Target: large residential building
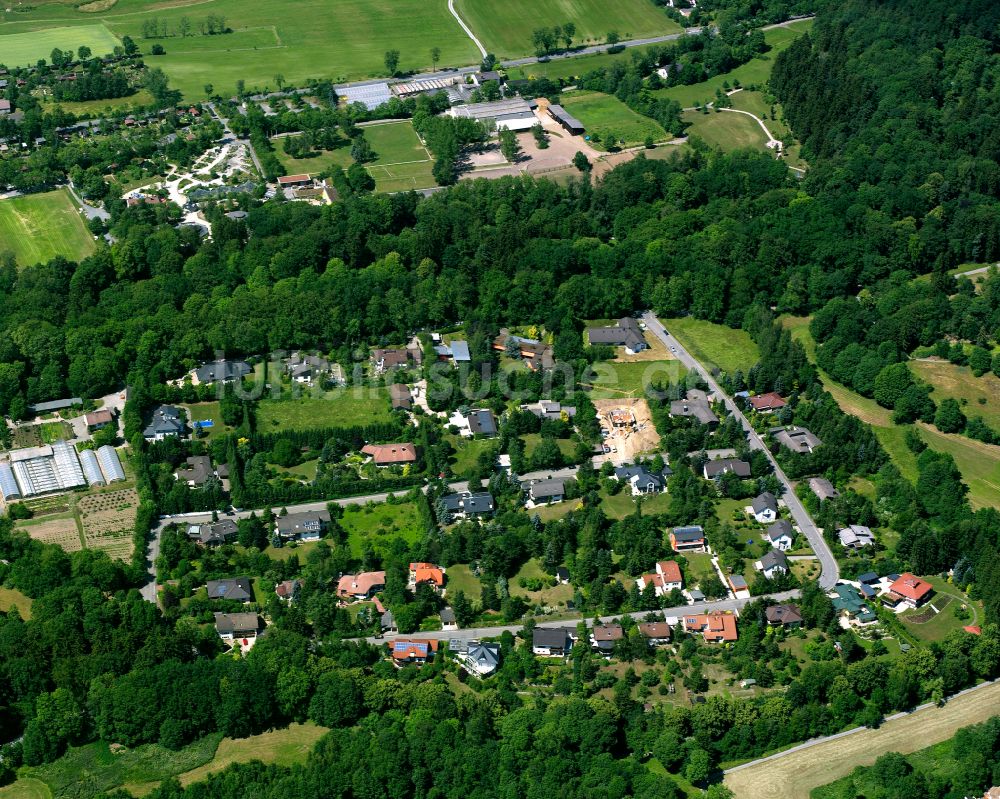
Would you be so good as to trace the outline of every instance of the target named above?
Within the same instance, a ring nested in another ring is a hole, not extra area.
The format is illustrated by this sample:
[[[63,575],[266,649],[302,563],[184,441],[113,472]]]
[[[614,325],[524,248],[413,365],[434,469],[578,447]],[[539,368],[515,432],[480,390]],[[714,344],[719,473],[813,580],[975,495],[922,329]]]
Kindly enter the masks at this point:
[[[797,426],[776,429],[773,433],[774,439],[785,448],[793,452],[808,454],[821,445],[822,441],[806,428]]]
[[[719,424],[719,419],[712,409],[706,393],[696,389],[687,390],[686,399],[671,401],[669,415],[673,417],[689,417],[694,419],[700,424],[715,427]]]
[[[720,480],[724,474],[732,473],[741,478],[748,478],[752,475],[749,464],[742,460],[735,458],[721,458],[708,461],[704,464],[703,473],[705,479]]]
[[[903,607],[916,608],[925,603],[934,593],[933,586],[928,582],[917,577],[911,573],[907,572],[902,574],[890,584],[888,593],[882,596],[883,604],[896,608]]]
[[[714,611],[704,614],[696,614],[684,616],[682,621],[685,631],[692,634],[701,633],[705,641],[711,643],[719,643],[732,642],[738,640],[737,623],[737,617],[732,612],[724,611]]]
[[[675,560],[657,562],[654,572],[640,576],[637,580],[637,585],[640,591],[644,591],[647,585],[653,584],[655,595],[659,597],[667,594],[674,589],[681,590],[683,586],[683,579],[680,567]]]
[[[250,365],[244,361],[233,361],[221,359],[216,361],[202,365],[195,370],[194,374],[199,384],[221,383],[226,384],[236,382],[252,372]]]
[[[875,543],[875,537],[871,530],[866,526],[853,524],[839,531],[838,536],[841,543],[845,548],[852,549],[861,549],[867,547],[873,547]]]
[[[331,517],[328,510],[319,510],[293,513],[278,517],[276,521],[276,532],[284,540],[288,541],[292,540],[313,541],[318,540],[330,522]]]
[[[440,506],[449,517],[475,517],[491,514],[495,508],[494,498],[489,492],[470,493],[466,492],[445,495],[440,498]]]
[[[238,639],[244,639],[248,645],[256,637],[261,624],[257,613],[224,613],[216,612],[214,615],[216,632],[221,639],[228,642]]]
[[[144,438],[149,441],[161,441],[169,437],[178,437],[186,435],[187,429],[185,422],[181,419],[181,412],[177,407],[166,405],[161,405],[154,410],[150,424],[144,429]]]
[[[562,657],[570,652],[572,647],[575,633],[571,628],[545,628],[537,627],[533,630],[532,651],[536,656],[551,657]]]
[[[834,486],[831,481],[825,478],[810,478],[808,482],[809,488],[820,501],[830,500],[838,498],[840,494]]]
[[[338,580],[337,595],[345,599],[364,600],[369,599],[376,593],[384,589],[385,585],[385,571],[373,571],[371,572],[363,572],[356,575],[344,575]]]
[[[758,412],[765,413],[770,413],[786,406],[787,402],[776,392],[769,392],[755,396],[750,397],[748,401],[752,409]]]
[[[208,580],[207,585],[207,595],[210,600],[231,600],[246,603],[253,601],[254,595],[252,584],[249,578],[243,576],[219,580]]]
[[[590,345],[599,345],[622,346],[627,354],[635,354],[647,348],[647,344],[642,331],[635,319],[631,317],[620,318],[614,326],[588,328],[588,337]]]
[[[529,488],[529,495],[531,500],[536,504],[549,504],[562,501],[565,493],[565,481],[560,478],[538,480],[532,483]]]
[[[652,472],[645,464],[630,466],[622,466],[615,468],[613,475],[615,479],[629,484],[632,495],[637,496],[664,492],[667,488],[667,478],[672,474],[672,470],[666,465],[660,473]]]
[[[431,639],[417,639],[397,638],[390,645],[393,662],[398,665],[417,664],[423,664],[433,660],[438,650],[438,641]]]
[[[414,463],[417,459],[415,446],[411,443],[395,443],[391,444],[368,444],[361,448],[361,452],[372,457],[374,464],[378,467],[384,467]]]
[[[187,537],[205,546],[216,546],[236,541],[238,537],[238,525],[231,519],[222,519],[216,522],[208,524],[192,524],[187,529]]]
[[[576,407],[561,405],[562,403],[545,400],[541,400],[536,403],[520,405],[519,410],[529,412],[542,420],[557,421],[564,420],[569,421],[576,415]]]

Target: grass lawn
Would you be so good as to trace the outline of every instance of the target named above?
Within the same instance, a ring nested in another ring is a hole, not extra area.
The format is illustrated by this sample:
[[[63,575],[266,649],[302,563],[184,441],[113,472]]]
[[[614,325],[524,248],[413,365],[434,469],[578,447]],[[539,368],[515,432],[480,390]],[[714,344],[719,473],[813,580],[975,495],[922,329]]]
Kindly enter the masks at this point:
[[[281,474],[287,474],[310,482],[315,480],[318,467],[318,459],[312,459],[296,466],[285,468],[272,463],[267,465],[276,470]]]
[[[687,553],[683,556],[687,559],[687,565],[684,571],[685,582],[685,586],[698,586],[703,580],[718,575],[711,561],[711,555],[708,553]]]
[[[581,501],[577,499],[575,500],[568,500],[561,502],[548,505],[542,505],[527,511],[529,517],[537,515],[543,522],[547,522],[564,517],[572,511],[581,509],[582,505]]]
[[[681,27],[666,16],[662,10],[647,0],[621,0],[612,6],[593,0],[515,0],[504,5],[500,14],[497,7],[486,0],[457,0],[455,6],[460,15],[488,50],[501,58],[535,54],[531,37],[534,30],[572,22],[577,27],[573,45],[606,41],[607,32],[615,30],[623,40],[679,32]]]
[[[602,490],[600,494],[601,500],[601,508],[605,515],[613,519],[622,519],[634,513],[641,499],[642,512],[644,516],[665,513],[669,510],[670,498],[667,492],[635,498],[627,487],[615,495],[610,495]]]
[[[447,439],[457,452],[452,458],[451,464],[453,472],[460,477],[467,477],[476,466],[479,455],[484,451],[496,446],[496,442],[489,439],[466,439],[461,436],[448,434]]]
[[[125,109],[125,110],[147,106],[154,102],[152,95],[145,89],[141,89],[134,94],[126,97],[86,101],[68,101],[45,103],[45,107],[58,105],[63,111],[73,114],[81,118],[98,117],[110,114]]]
[[[18,264],[22,267],[48,261],[58,255],[77,262],[96,250],[96,246],[66,188],[52,191],[21,196],[0,201],[0,249],[13,251]]]
[[[15,589],[0,587],[0,612],[9,612],[12,607],[17,609],[22,619],[26,620],[31,618],[32,600]]]
[[[13,783],[0,789],[0,799],[52,799],[52,793],[45,783],[33,778],[20,778]]]
[[[336,82],[385,75],[384,53],[397,48],[401,54],[399,68],[403,73],[432,67],[431,47],[441,48],[439,67],[477,63],[481,55],[448,11],[447,4],[409,0],[339,0],[334,4],[323,0],[259,0],[249,5],[235,0],[207,0],[194,11],[184,5],[132,3],[139,10],[153,14],[173,29],[182,15],[196,20],[211,14],[223,15],[235,32],[221,36],[170,37],[162,42],[167,55],[152,58],[150,63],[165,69],[172,86],[191,97],[203,97],[205,82],[211,82],[216,92],[226,95],[233,93],[237,80],[244,79],[247,88],[275,87],[274,75],[280,72],[291,86],[313,78],[329,78]],[[128,33],[139,42],[145,13],[106,15],[105,22],[118,34]]]
[[[348,540],[352,556],[359,559],[363,554],[366,544],[370,543],[377,550],[384,550],[392,539],[398,537],[403,538],[409,545],[417,542],[423,533],[417,508],[411,503],[383,503],[361,506],[347,506],[340,523],[348,533]]]
[[[206,434],[205,438],[209,439],[225,435],[233,430],[222,421],[219,402],[206,402],[182,406],[187,410],[189,422],[195,422],[212,421],[212,426],[200,429]]]
[[[543,571],[540,558],[532,558],[523,565],[516,575],[509,580],[509,590],[511,595],[524,597],[527,601],[551,606],[564,603],[573,598],[573,586],[560,584],[537,591],[530,591],[523,587],[519,583],[520,578],[531,579],[546,579],[551,577]]]
[[[470,567],[466,564],[456,564],[446,568],[446,586],[449,598],[459,591],[461,591],[474,602],[478,602],[481,592],[481,583],[478,577],[472,574]]]
[[[848,775],[859,765],[871,765],[880,755],[893,751],[906,754],[952,737],[958,728],[985,721],[996,714],[997,704],[1000,700],[1000,682],[965,695],[953,698],[942,708],[932,707],[886,722],[879,729],[869,729],[809,747],[726,775],[725,783],[740,799],[763,799],[773,797],[789,799],[808,799],[812,790]]]
[[[580,92],[568,92],[561,96],[562,105],[582,122],[595,147],[604,150],[609,149],[608,139],[612,139],[614,143],[627,147],[643,144],[648,135],[655,141],[663,141],[673,138],[659,123],[634,111],[615,97],[597,92]],[[601,141],[595,140],[598,135]]]
[[[587,378],[591,381],[580,385],[589,390],[592,399],[619,399],[626,396],[636,398],[643,397],[650,386],[678,382],[687,372],[677,360],[668,361],[644,361],[628,363],[608,362],[597,362],[592,366],[593,374]]]
[[[525,442],[525,456],[530,458],[542,441],[542,436],[539,434],[525,434],[520,437]],[[558,448],[563,455],[571,458],[575,457],[576,445],[571,439],[555,439]]]
[[[650,45],[626,49],[616,54],[600,53],[570,58],[562,58],[543,63],[536,63],[508,69],[507,73],[508,79],[532,79],[540,77],[546,77],[552,80],[582,76],[591,71],[607,67],[617,62],[626,64],[631,63],[631,54],[648,50]]]
[[[273,432],[278,429],[301,430],[315,428],[366,426],[374,422],[389,420],[390,412],[387,388],[375,387],[337,390],[330,392],[324,397],[308,397],[278,400],[266,399],[259,403],[257,413],[257,429],[261,432]]]
[[[32,65],[40,59],[48,60],[54,47],[75,52],[81,46],[88,46],[95,57],[111,54],[121,43],[102,23],[78,26],[50,28],[46,30],[11,34],[0,37],[0,50],[3,54],[2,60],[8,67]]]
[[[270,545],[265,549],[265,554],[270,558],[274,560],[288,560],[294,555],[298,556],[300,562],[304,562],[307,558],[310,552],[322,542],[318,541],[307,541],[305,542],[293,542],[276,549]]]
[[[428,150],[424,147],[409,121],[365,125],[362,129],[376,155],[376,159],[365,166],[376,182],[376,191],[387,193],[434,186],[436,182],[432,176],[433,160]],[[345,146],[332,151],[319,151],[315,157],[298,159],[292,158],[285,153],[281,138],[274,141],[275,153],[289,174],[298,173],[315,174],[326,170],[335,165],[346,168],[352,164],[349,145],[345,140]]]
[[[771,48],[767,53],[740,66],[728,73],[721,74],[699,83],[672,87],[654,91],[654,95],[675,100],[685,108],[693,107],[697,103],[704,103],[714,100],[716,89],[723,89],[723,84],[728,82],[731,87],[737,79],[743,87],[765,84],[769,78],[776,56],[785,49],[797,38],[812,27],[812,20],[803,20],[781,28],[774,28],[765,32],[765,39]]]
[[[772,104],[767,102],[760,91],[744,90],[732,95],[730,99],[734,109],[747,111],[762,119],[775,138],[786,141],[795,137],[784,119],[781,105],[777,103]],[[804,170],[808,166],[800,157],[801,146],[796,143],[786,147],[783,160],[791,166]]]
[[[767,136],[755,120],[743,114],[711,110],[707,113],[692,111],[684,112],[682,118],[691,125],[686,132],[689,136],[695,136],[703,140],[709,145],[725,152],[740,149],[766,149]]]
[[[741,369],[745,372],[759,360],[760,354],[758,347],[746,332],[710,322],[696,319],[692,317],[660,320],[671,334],[675,337],[688,352],[705,366],[731,372]]]
[[[963,412],[968,417],[981,417],[992,429],[1000,429],[1000,379],[988,372],[981,377],[976,377],[968,366],[957,366],[946,361],[909,361],[909,367],[916,377],[933,386],[932,397],[938,405],[943,399],[950,398],[957,400],[961,404]]]
[[[224,738],[219,744],[214,756],[209,762],[178,775],[183,787],[203,780],[208,776],[223,770],[231,764],[259,760],[265,763],[286,766],[305,761],[316,743],[329,729],[307,722],[303,724],[293,723],[286,728],[267,732],[241,739]],[[154,789],[157,785],[139,786],[128,785],[124,786],[137,795],[142,795]]]

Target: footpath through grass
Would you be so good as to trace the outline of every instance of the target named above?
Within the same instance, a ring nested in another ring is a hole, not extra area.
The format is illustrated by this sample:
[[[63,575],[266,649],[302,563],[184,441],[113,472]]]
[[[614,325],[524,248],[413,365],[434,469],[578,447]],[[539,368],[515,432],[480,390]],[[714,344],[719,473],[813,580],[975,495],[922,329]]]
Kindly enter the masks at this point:
[[[58,255],[77,262],[96,251],[96,245],[66,189],[57,190],[0,200],[0,251],[12,250],[19,266],[23,267],[46,262]],[[3,37],[0,37],[0,53],[4,49]]]
[[[759,124],[752,118],[744,114],[722,111],[709,110],[708,113],[693,111],[684,112],[682,116],[684,121],[690,123],[690,127],[686,130],[687,135],[698,137],[711,146],[726,152],[738,149],[766,149],[767,137]]]

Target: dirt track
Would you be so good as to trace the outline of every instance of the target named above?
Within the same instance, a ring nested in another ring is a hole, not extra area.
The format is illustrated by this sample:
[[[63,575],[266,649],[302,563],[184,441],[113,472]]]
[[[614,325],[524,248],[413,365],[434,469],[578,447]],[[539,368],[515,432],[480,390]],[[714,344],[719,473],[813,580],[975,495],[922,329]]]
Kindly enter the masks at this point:
[[[775,757],[759,761],[726,774],[725,783],[734,793],[737,799],[808,799],[811,790],[848,775],[859,765],[870,765],[881,755],[891,751],[907,754],[950,738],[959,728],[980,723],[1000,713],[1000,682],[996,682],[952,699],[942,708],[930,707],[885,722],[881,728],[874,730],[869,729],[806,746]]]

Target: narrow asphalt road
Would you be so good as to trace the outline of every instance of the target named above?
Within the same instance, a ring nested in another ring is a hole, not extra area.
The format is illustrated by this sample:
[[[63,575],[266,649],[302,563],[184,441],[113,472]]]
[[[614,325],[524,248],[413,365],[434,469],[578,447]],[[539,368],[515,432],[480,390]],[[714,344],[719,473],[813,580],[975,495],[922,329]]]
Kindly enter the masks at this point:
[[[648,329],[662,341],[682,364],[698,373],[714,393],[723,399],[726,407],[741,423],[748,437],[751,448],[763,451],[773,467],[775,474],[784,487],[783,498],[798,528],[808,540],[820,563],[821,569],[819,584],[825,590],[831,590],[839,581],[839,567],[828,544],[801,502],[795,494],[790,481],[766,446],[732,399],[728,397],[708,371],[668,332],[652,312],[647,311],[642,317]]]
[[[751,599],[730,599],[704,602],[653,611],[640,611],[629,613],[621,613],[599,617],[598,622],[605,623],[629,616],[640,620],[651,614],[661,614],[665,618],[704,613],[715,610],[741,610],[747,603],[763,597],[755,597]],[[434,640],[447,640],[451,639],[466,640],[500,636],[504,631],[515,633],[523,628],[523,623],[486,627],[466,628],[448,631],[422,631],[405,635],[405,639]],[[579,621],[583,620],[584,616],[575,616],[557,621],[541,621],[535,626],[542,628],[574,627]],[[778,602],[798,597],[798,590],[767,595]],[[364,639],[371,643],[384,643],[395,639],[400,634],[388,634],[382,637],[371,637]]]

